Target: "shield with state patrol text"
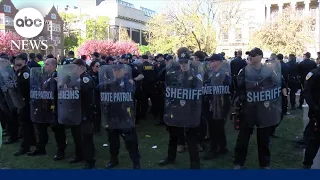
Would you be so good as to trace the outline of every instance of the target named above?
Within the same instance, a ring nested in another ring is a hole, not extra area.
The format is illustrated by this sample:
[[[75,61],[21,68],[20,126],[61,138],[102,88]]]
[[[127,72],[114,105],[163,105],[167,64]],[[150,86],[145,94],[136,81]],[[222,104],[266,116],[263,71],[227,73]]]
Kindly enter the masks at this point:
[[[55,118],[54,114],[55,110],[55,94],[54,90],[56,89],[56,83],[52,83],[52,81],[55,81],[53,77],[47,73],[40,67],[33,67],[30,71],[30,108],[31,120],[36,123],[51,123],[53,122]]]
[[[80,67],[74,64],[68,64],[61,66],[59,66],[58,71],[57,82],[58,96],[58,120],[60,124],[69,125],[80,125],[82,118],[82,106],[80,89],[81,87],[80,85],[81,81],[80,76],[81,70],[80,72]]]
[[[197,127],[200,123],[202,100],[203,71],[203,65],[194,66],[190,65],[190,62],[180,61],[180,63],[174,62],[166,67],[165,86],[165,109],[164,120],[166,124],[170,126],[183,127]]]
[[[16,111],[16,109],[20,109],[24,107],[26,105],[25,104],[24,100],[17,83],[17,77],[13,69],[10,65],[11,65],[10,61],[5,59],[0,59],[0,85],[2,92],[3,96],[10,111]]]
[[[212,115],[208,116],[212,118],[208,119],[209,120],[216,120],[225,119],[229,111],[230,107],[230,83],[231,85],[230,69],[228,65],[220,61],[217,61],[213,62],[209,62],[209,69],[207,73],[207,77],[203,87],[203,93],[202,91],[204,98],[208,101],[209,107],[209,113]]]
[[[101,112],[102,124],[104,128],[113,129],[125,129],[134,127],[135,122],[134,97],[135,85],[132,79],[132,71],[130,66],[123,64],[119,64],[117,65],[104,65],[100,67],[99,76],[99,85],[101,105]]]
[[[270,127],[276,125],[280,122],[281,118],[281,112],[282,108],[281,104],[282,92],[282,82],[281,67],[279,62],[272,61],[267,63],[263,64],[259,67],[252,65],[247,65],[244,70],[245,76],[246,100],[243,106],[243,110],[246,120],[250,127],[254,127],[261,128]]]

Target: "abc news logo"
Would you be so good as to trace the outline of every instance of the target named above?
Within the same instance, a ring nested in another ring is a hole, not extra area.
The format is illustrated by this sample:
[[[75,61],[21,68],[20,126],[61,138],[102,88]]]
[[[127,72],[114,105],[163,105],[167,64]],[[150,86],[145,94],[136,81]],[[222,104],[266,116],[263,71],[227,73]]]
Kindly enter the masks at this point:
[[[43,15],[37,10],[33,8],[25,8],[18,11],[14,18],[14,28],[17,33],[24,38],[26,38],[25,40],[21,40],[15,41],[11,40],[11,50],[16,49],[24,51],[27,50],[44,50],[48,49],[47,40],[29,40],[29,38],[33,38],[37,36],[43,31],[45,23],[49,25],[50,21],[45,21]]]
[[[34,26],[37,27],[41,27],[43,22],[42,21],[41,19],[33,19],[35,20],[28,18],[26,15],[24,19],[22,19],[20,18],[15,21],[16,26],[19,27],[30,27]],[[50,24],[50,21],[46,21],[43,23],[47,24]]]

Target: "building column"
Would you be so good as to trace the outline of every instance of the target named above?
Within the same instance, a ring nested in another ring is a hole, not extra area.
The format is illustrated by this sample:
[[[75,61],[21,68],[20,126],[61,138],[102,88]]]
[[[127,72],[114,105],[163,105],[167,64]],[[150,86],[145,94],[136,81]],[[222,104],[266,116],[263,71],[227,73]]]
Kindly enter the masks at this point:
[[[267,11],[266,12],[266,18],[268,22],[270,20],[271,8],[271,4],[266,4]]]
[[[310,0],[305,0],[304,2],[305,6],[304,11],[305,15],[309,14],[310,10]]]
[[[283,11],[283,3],[278,3],[278,6],[279,10],[278,11],[280,15]]]
[[[132,28],[129,28],[130,36],[131,41],[132,39]]]
[[[291,1],[293,2],[290,3],[291,8],[295,10],[296,8],[296,2]]]
[[[139,44],[142,45],[142,30],[139,30],[140,37],[139,40]]]

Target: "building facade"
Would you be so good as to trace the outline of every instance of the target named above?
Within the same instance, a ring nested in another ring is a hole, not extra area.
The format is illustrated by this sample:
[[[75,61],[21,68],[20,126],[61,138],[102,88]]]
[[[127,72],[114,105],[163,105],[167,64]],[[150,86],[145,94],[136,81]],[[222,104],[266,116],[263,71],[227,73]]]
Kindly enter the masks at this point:
[[[91,5],[87,3],[87,7],[82,7],[80,11],[76,11],[81,13],[90,15],[90,18],[95,18],[101,16],[106,16],[110,18],[110,24],[108,32],[108,39],[116,41],[121,40],[119,35],[120,29],[126,29],[129,37],[135,42],[143,45],[147,45],[145,36],[146,24],[151,17],[155,12],[149,9],[142,7],[136,9],[133,4],[120,0],[105,0],[107,1],[96,0],[91,3]],[[84,22],[80,22],[80,24],[84,25]],[[97,4],[94,7],[93,4]],[[81,29],[86,28],[82,27]]]
[[[240,21],[240,22],[233,26],[226,32],[225,32],[218,27],[217,30],[217,37],[218,45],[216,51],[219,52],[225,52],[227,56],[232,57],[234,56],[234,52],[238,50],[247,51],[251,34],[257,29],[264,23],[271,20],[277,13],[281,13],[283,9],[289,6],[299,12],[299,11],[303,14],[309,14],[315,17],[315,21],[312,26],[311,34],[316,40],[314,44],[310,44],[305,51],[311,52],[311,54],[315,55],[317,51],[320,51],[319,16],[319,3],[320,1],[316,0],[275,0],[244,0],[241,4],[241,8],[244,12],[244,17]]]
[[[45,22],[49,22],[50,23],[45,23],[43,31],[36,37],[32,38],[34,40],[47,40],[48,49],[46,50],[41,51],[34,50],[35,53],[41,53],[44,55],[52,54],[55,56],[64,54],[63,53],[63,30],[62,32],[63,21],[60,17],[55,7],[53,6],[49,12],[44,17]],[[0,3],[0,31],[5,33],[11,31],[11,32],[15,32],[14,26],[14,22],[13,21],[16,14],[19,10],[15,7],[11,0],[2,0]],[[31,7],[33,6],[29,6],[27,7]],[[53,28],[50,27],[52,26]]]

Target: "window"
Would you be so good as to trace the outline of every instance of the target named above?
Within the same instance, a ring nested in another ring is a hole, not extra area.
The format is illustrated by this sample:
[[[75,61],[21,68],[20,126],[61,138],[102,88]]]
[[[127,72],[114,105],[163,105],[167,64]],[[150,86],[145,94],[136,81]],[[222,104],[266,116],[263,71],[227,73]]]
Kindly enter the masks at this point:
[[[316,29],[316,20],[317,19],[313,18],[310,23],[310,31],[314,32]]]
[[[56,19],[56,14],[52,13],[51,14],[51,19]]]
[[[5,5],[4,6],[4,12],[11,13],[11,6]]]
[[[240,28],[236,28],[235,33],[235,38],[236,42],[240,42],[242,39],[242,29]]]
[[[223,32],[222,30],[221,37],[222,41],[224,42],[228,42],[229,36],[228,38],[228,33],[225,29]]]
[[[5,17],[5,25],[8,26],[13,26],[13,18],[6,16]]]

